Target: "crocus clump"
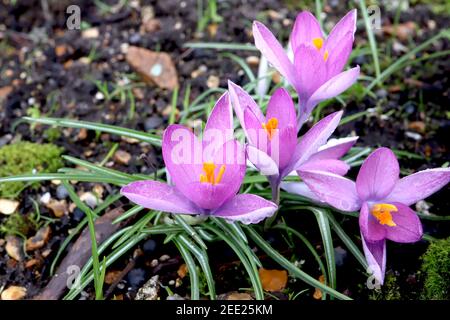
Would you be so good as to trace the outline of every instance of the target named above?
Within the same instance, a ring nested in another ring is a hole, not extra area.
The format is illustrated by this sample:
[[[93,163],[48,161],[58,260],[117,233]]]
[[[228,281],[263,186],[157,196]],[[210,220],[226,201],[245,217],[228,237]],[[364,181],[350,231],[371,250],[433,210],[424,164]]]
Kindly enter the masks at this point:
[[[294,55],[293,61],[290,60],[285,50],[266,26],[256,20],[253,25],[253,32],[256,46],[270,63],[279,71],[296,90],[299,96],[299,127],[308,119],[315,106],[323,100],[335,97],[347,89],[356,81],[359,74],[359,66],[342,72],[351,52],[356,28],[356,10],[352,10],[338,22],[327,37],[325,37],[316,18],[310,12],[304,11],[297,16],[290,38],[290,46]]]
[[[411,243],[421,240],[423,232],[421,223],[416,213],[409,206],[431,195],[450,182],[450,168],[440,168],[424,170],[403,178],[399,180],[399,165],[394,153],[389,148],[379,148],[369,155],[362,165],[355,182],[333,173],[316,170],[305,170],[301,172],[303,180],[318,199],[340,210],[347,211],[360,211],[359,222],[364,252],[368,263],[376,278],[383,284],[386,265],[386,239],[400,243]]]
[[[229,81],[229,93],[236,114],[248,140],[248,144],[246,148],[249,161],[263,174],[268,176],[273,188],[278,186],[283,178],[294,170],[309,169],[321,169],[343,175],[347,173],[349,166],[339,158],[347,152],[353,145],[358,137],[340,139],[327,145],[327,141],[338,125],[342,116],[342,111],[333,113],[320,121],[298,140],[297,135],[297,126],[295,106],[288,92],[282,88],[277,89],[269,100],[265,117],[254,100],[240,87]]]
[[[246,223],[256,223],[273,214],[277,208],[275,204],[258,196],[250,194],[237,194],[244,178],[246,169],[244,148],[229,134],[233,131],[232,111],[229,101],[228,94],[224,94],[217,102],[207,122],[203,135],[203,139],[199,140],[188,128],[180,125],[170,125],[164,132],[162,144],[162,151],[165,165],[173,185],[151,180],[133,182],[122,188],[121,193],[134,202],[146,208],[178,214],[193,214],[218,216],[230,221],[236,220]]]

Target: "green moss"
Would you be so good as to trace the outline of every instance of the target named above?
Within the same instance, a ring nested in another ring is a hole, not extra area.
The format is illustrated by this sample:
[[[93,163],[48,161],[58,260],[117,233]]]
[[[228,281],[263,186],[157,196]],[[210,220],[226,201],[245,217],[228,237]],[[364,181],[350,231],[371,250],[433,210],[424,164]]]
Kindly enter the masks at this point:
[[[26,174],[30,174],[34,172],[40,173],[51,172],[56,172],[63,164],[61,157],[60,158],[63,149],[52,144],[40,144],[28,142],[19,142],[0,148],[0,177]],[[23,182],[12,182],[10,183],[4,183],[0,184],[0,197],[12,198],[17,197],[20,193],[27,185]],[[31,185],[36,188],[40,183],[36,182]]]
[[[369,300],[401,300],[400,288],[397,282],[396,276],[391,273],[387,273],[385,277],[385,280],[383,286],[382,285],[380,289],[373,289],[369,295]]]
[[[49,128],[44,131],[44,135],[48,141],[52,143],[59,139],[61,137],[61,133],[59,128],[54,127],[50,127],[52,128]]]
[[[424,286],[422,295],[424,299],[442,300],[446,300],[450,299],[450,236],[449,238],[432,242],[425,253],[422,257],[423,262],[421,268],[424,273]]]
[[[9,235],[17,235],[25,237],[29,234],[34,230],[36,230],[37,224],[33,217],[31,219],[26,216],[22,215],[18,213],[14,213],[6,218],[0,226],[0,234]]]

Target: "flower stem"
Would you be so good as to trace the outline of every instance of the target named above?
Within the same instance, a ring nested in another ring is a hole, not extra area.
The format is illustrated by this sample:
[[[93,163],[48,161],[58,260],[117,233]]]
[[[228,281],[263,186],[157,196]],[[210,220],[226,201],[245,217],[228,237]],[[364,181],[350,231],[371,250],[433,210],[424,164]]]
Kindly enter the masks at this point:
[[[279,177],[270,177],[269,180],[271,186],[272,192],[272,202],[274,202],[278,207],[280,200],[280,182],[278,178]],[[266,219],[264,226],[264,230],[266,230],[266,231],[271,228],[271,227],[275,221],[278,213],[278,209],[272,216]]]

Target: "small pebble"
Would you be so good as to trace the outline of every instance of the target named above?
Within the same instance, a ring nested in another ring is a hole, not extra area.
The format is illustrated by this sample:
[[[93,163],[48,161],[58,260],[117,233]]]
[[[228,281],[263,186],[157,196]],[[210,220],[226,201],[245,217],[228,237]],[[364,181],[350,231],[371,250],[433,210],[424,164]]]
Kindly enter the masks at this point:
[[[212,75],[210,75],[207,80],[207,84],[208,88],[218,88],[220,83],[220,79],[216,76]]]
[[[131,154],[123,150],[117,150],[114,155],[114,157],[113,157],[115,161],[121,164],[127,165],[130,162],[131,158]]]
[[[67,190],[64,185],[59,185],[56,190],[56,196],[59,200],[63,200],[67,198],[69,195],[69,194]]]
[[[160,262],[164,262],[170,259],[170,256],[166,254],[164,255],[162,255],[159,259]]]
[[[10,215],[16,211],[19,205],[19,202],[17,201],[6,199],[0,199],[0,213],[7,215]]]
[[[23,248],[23,244],[22,239],[16,236],[7,236],[6,239],[7,243],[5,248],[8,255],[12,258],[17,261],[22,261],[24,257]]]
[[[127,281],[130,286],[134,288],[138,287],[144,283],[145,281],[146,273],[144,269],[138,268],[130,271],[127,275]]]
[[[1,299],[4,300],[19,300],[23,299],[26,295],[27,293],[27,289],[23,287],[17,286],[11,286],[9,287],[1,293]]]
[[[47,192],[41,196],[40,201],[42,204],[46,205],[50,202],[51,196],[52,195],[48,192]]]
[[[150,264],[150,267],[154,268],[155,267],[159,264],[159,261],[157,259],[153,259]]]
[[[168,284],[171,286],[175,285],[175,280],[170,280]]]
[[[77,207],[76,207],[73,212],[72,217],[76,222],[78,222],[82,220],[86,215],[85,214],[82,210]]]
[[[144,125],[145,130],[148,131],[155,129],[161,126],[163,122],[163,120],[161,117],[157,116],[151,116],[145,120]]]
[[[150,253],[154,252],[154,251],[156,247],[156,242],[152,239],[148,239],[143,245],[143,249],[146,254]]]
[[[339,246],[334,249],[335,255],[335,260],[336,266],[340,267],[341,266],[343,265],[347,256],[347,251],[341,247]]]

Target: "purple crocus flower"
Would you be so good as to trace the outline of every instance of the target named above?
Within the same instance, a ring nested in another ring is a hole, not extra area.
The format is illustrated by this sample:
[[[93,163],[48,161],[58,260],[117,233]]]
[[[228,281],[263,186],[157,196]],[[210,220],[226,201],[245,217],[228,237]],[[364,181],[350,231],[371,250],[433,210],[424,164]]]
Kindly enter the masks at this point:
[[[250,194],[236,194],[239,190],[246,171],[244,150],[240,144],[229,135],[233,131],[232,111],[227,92],[217,102],[207,122],[203,135],[203,139],[199,140],[188,128],[180,125],[170,125],[164,132],[162,144],[162,151],[165,164],[173,185],[151,180],[133,182],[122,188],[120,192],[133,202],[150,209],[180,214],[191,214],[212,215],[224,218],[231,221],[236,220],[246,223],[256,223],[273,214],[277,208],[275,204],[258,196]]]
[[[309,130],[298,143],[296,113],[294,103],[286,90],[282,88],[277,89],[269,100],[265,117],[254,100],[240,87],[229,80],[229,92],[233,107],[247,138],[248,142],[246,150],[249,161],[263,174],[268,176],[273,187],[278,187],[282,179],[294,170],[309,169],[326,170],[343,175],[348,171],[349,165],[338,159],[349,150],[356,141],[357,137],[343,139],[328,145],[327,141],[338,125],[342,116],[342,111],[333,113],[320,121]]]
[[[359,223],[362,236],[363,249],[369,266],[377,279],[383,284],[386,262],[386,239],[400,243],[412,243],[421,239],[423,233],[421,223],[416,213],[409,206],[431,195],[446,185],[450,182],[450,168],[440,168],[424,170],[403,178],[399,180],[399,164],[393,152],[387,148],[379,148],[370,154],[362,165],[356,180],[356,183],[346,178],[332,173],[312,170],[302,172],[302,177],[306,184],[315,194],[317,198],[340,210],[347,211],[353,211],[360,210]]]
[[[265,57],[287,80],[296,90],[299,96],[299,127],[309,118],[314,107],[323,100],[337,96],[348,88],[356,81],[359,74],[359,66],[342,73],[351,52],[356,28],[356,10],[352,10],[337,23],[326,39],[317,20],[310,12],[304,11],[297,16],[290,38],[290,46],[294,54],[293,63],[283,48],[271,32],[262,23],[255,21],[253,25],[253,33],[255,40],[255,45]]]

